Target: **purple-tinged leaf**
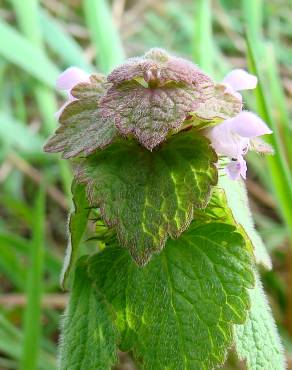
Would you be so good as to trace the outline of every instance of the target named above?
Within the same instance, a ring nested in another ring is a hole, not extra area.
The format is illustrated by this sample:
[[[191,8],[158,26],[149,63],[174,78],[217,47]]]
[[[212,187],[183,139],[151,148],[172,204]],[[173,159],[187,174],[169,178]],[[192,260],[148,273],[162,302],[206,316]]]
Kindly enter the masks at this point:
[[[218,84],[213,87],[208,89],[208,96],[205,100],[201,102],[197,109],[192,113],[199,119],[203,121],[213,120],[217,120],[219,124],[219,122],[224,120],[235,116],[241,112],[242,106],[242,102],[239,97],[228,90],[224,84]]]
[[[200,86],[213,85],[212,80],[194,64],[182,58],[175,57],[171,56],[162,49],[153,48],[142,57],[134,58],[130,59],[125,63],[113,70],[108,77],[108,81],[114,84],[119,84],[125,81],[129,81],[135,79],[143,78],[146,82],[153,77],[155,78],[160,86],[170,81],[181,82],[190,85],[194,84],[196,87]]]
[[[106,89],[107,85],[104,78],[99,75],[91,75],[89,83],[84,82],[77,85],[71,90],[71,95],[76,99],[67,105],[62,112],[59,119],[61,125],[57,129],[54,135],[49,139],[44,148],[45,152],[63,152],[63,158],[70,158],[82,154],[88,155],[98,148],[103,148],[109,144],[115,139],[117,132],[113,120],[107,119],[101,116],[101,110],[99,106],[99,102]]]
[[[102,114],[105,120],[114,121],[119,132],[123,135],[134,135],[142,145],[151,150],[167,138],[168,133],[179,128],[183,123],[189,112],[195,110],[200,101],[204,99],[204,95],[199,91],[189,86],[172,82],[168,83],[161,87],[152,88],[142,86],[138,81],[129,81],[110,88],[105,97],[101,100]]]

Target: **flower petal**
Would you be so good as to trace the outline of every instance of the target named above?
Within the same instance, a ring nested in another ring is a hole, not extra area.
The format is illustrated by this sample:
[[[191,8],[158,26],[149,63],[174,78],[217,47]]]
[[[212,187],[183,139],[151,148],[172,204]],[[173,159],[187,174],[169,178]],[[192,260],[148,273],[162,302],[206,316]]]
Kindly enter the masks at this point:
[[[56,87],[60,90],[70,90],[77,84],[81,82],[89,81],[89,74],[88,74],[79,68],[75,67],[70,67],[67,69],[62,73],[60,75],[57,80],[56,85]]]
[[[233,118],[228,120],[228,124],[231,130],[243,137],[247,138],[251,138],[256,137],[267,134],[271,134],[272,132],[265,122],[255,114],[247,111],[243,111]]]
[[[222,83],[225,87],[226,88],[225,91],[226,92],[233,95],[235,97],[240,101],[242,102],[242,95],[238,92],[234,90],[232,86],[226,83]]]
[[[249,139],[241,136],[237,134],[232,131],[232,123],[233,119],[229,119],[211,129],[206,132],[206,135],[211,141],[212,146],[218,154],[227,156],[231,158],[237,158],[242,155],[246,153],[249,146]]]
[[[246,178],[247,166],[245,161],[241,155],[236,161],[232,161],[226,166],[225,170],[229,177],[233,180],[237,180],[241,175],[245,180]]]
[[[244,90],[249,89],[253,89],[256,87],[257,83],[257,77],[249,73],[242,69],[235,69],[226,75],[222,82],[230,86],[236,91]]]

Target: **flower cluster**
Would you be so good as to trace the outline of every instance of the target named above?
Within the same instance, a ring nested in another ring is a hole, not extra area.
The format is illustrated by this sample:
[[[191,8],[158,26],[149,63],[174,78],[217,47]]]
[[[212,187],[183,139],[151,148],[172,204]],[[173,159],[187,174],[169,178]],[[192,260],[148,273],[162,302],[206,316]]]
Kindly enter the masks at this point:
[[[272,133],[268,126],[258,116],[251,112],[243,111],[234,117],[226,120],[222,123],[210,129],[206,133],[212,143],[212,145],[218,154],[226,156],[232,160],[226,167],[226,171],[230,178],[234,180],[238,179],[241,175],[245,180],[246,176],[247,166],[244,157],[252,146],[253,142],[256,145],[259,136]],[[223,84],[225,84],[228,90],[242,100],[242,98],[238,91],[250,89],[254,89],[257,84],[257,78],[243,70],[238,69],[230,72],[223,80]]]

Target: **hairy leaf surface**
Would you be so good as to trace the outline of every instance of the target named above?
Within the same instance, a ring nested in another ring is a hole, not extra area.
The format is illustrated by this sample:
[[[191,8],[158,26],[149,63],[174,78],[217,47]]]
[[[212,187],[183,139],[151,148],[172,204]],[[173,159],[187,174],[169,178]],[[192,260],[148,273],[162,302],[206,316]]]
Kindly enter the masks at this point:
[[[216,84],[213,88],[209,88],[209,95],[207,99],[201,102],[197,109],[194,111],[194,115],[201,121],[205,122],[207,125],[210,120],[208,127],[218,123],[223,120],[234,117],[241,111],[242,107],[242,102],[240,98],[227,90],[226,86],[222,84]]]
[[[82,154],[88,155],[98,148],[103,148],[113,141],[117,134],[117,131],[113,121],[106,119],[101,116],[101,111],[99,105],[99,100],[104,93],[106,85],[103,79],[98,76],[92,75],[90,78],[90,83],[81,83],[77,85],[72,89],[71,93],[75,100],[69,103],[62,112],[59,120],[61,124],[54,134],[45,145],[44,150],[48,152],[63,152],[63,158],[70,158]]]
[[[123,135],[133,134],[141,144],[150,150],[162,142],[170,131],[179,128],[189,113],[194,110],[204,96],[203,92],[197,91],[191,86],[170,82],[166,85],[153,88],[144,86],[136,81],[129,81],[116,86],[112,86],[107,92],[106,96],[101,100],[102,114],[106,120],[114,121],[119,132]]]
[[[226,223],[235,227],[237,232],[241,234],[245,241],[246,247],[250,252],[254,253],[254,247],[252,242],[249,236],[241,224],[236,220],[232,211],[228,204],[227,197],[224,190],[218,185],[213,188],[212,195],[208,204],[205,209],[195,209],[194,214],[194,218],[198,224],[198,222],[204,223],[219,222]],[[221,185],[221,178],[219,181]]]
[[[109,247],[92,258],[89,272],[96,285],[105,295],[116,311],[116,322],[122,334],[121,350],[134,350],[135,356],[143,361],[143,370],[186,370],[211,369],[224,362],[226,351],[232,343],[232,325],[244,322],[249,305],[247,288],[253,287],[253,278],[251,256],[245,247],[243,239],[232,226],[219,223],[196,226],[194,222],[187,232],[176,241],[169,241],[163,252],[151,260],[147,266],[140,268],[133,262],[126,251],[118,247]]]
[[[258,275],[256,272],[256,284],[255,288],[249,291],[251,304],[251,308],[248,314],[246,322],[242,325],[235,325],[235,336],[236,350],[238,355],[241,360],[245,360],[247,365],[248,370],[276,370],[282,370],[286,369],[286,363],[280,339],[261,283]]]
[[[214,91],[214,84],[208,76],[192,63],[184,59],[171,56],[162,49],[154,48],[142,57],[130,59],[125,63],[113,70],[108,77],[108,81],[112,83],[112,87],[107,92],[101,102],[103,118],[114,120],[118,130],[123,135],[133,134],[141,144],[151,150],[166,139],[168,133],[179,129],[190,113],[209,99],[213,98]]]
[[[195,87],[212,85],[212,80],[202,71],[195,65],[189,61],[182,58],[171,56],[165,50],[157,48],[152,48],[142,57],[132,58],[116,68],[109,74],[108,81],[116,85],[126,81],[143,78],[147,80],[154,76],[160,86],[170,81],[175,82],[182,82],[188,85],[192,85]]]
[[[235,181],[231,180],[226,176],[220,176],[218,186],[222,188],[226,194],[227,202],[237,223],[241,225],[247,234],[250,239],[254,249],[255,258],[257,263],[262,265],[268,269],[272,269],[272,264],[271,259],[262,240],[262,239],[258,233],[255,229],[253,219],[249,207],[247,192],[244,183],[240,180]]]
[[[160,251],[163,247],[168,236],[176,238],[186,229],[192,220],[194,207],[202,208],[207,204],[212,186],[217,183],[217,171],[214,165],[216,161],[216,156],[207,139],[195,132],[188,131],[175,135],[165,143],[157,151],[150,152],[133,141],[124,141],[116,142],[106,149],[82,160],[76,170],[76,180],[87,185],[88,200],[92,206],[100,207],[102,216],[109,227],[115,227],[121,244],[129,249],[134,259],[140,264],[146,263],[154,252]]]
[[[86,257],[79,260],[76,271],[73,288],[65,316],[63,324],[62,338],[60,346],[60,359],[59,370],[94,370],[99,369],[110,370],[117,360],[116,349],[117,334],[113,322],[113,314],[110,309],[103,296],[95,289],[92,281],[87,274],[87,268]]]
[[[84,185],[73,182],[71,189],[73,197],[74,209],[70,214],[69,223],[69,240],[63,265],[61,276],[61,285],[63,289],[66,287],[68,277],[73,268],[78,257],[79,246],[83,235],[85,231],[87,224],[89,212],[89,205],[87,201],[86,194],[85,186]]]

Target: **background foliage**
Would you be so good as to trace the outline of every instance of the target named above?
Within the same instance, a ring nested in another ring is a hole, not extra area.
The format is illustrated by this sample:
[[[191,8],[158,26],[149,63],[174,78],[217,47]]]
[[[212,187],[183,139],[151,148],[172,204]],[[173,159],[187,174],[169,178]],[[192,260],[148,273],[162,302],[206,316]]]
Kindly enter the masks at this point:
[[[67,237],[65,229],[68,210],[71,206],[70,188],[71,172],[67,164],[56,156],[43,154],[41,146],[57,124],[54,115],[63,98],[55,92],[55,81],[59,72],[71,65],[79,66],[89,72],[95,70],[108,72],[126,56],[142,55],[150,47],[159,46],[194,61],[220,81],[226,72],[235,67],[248,68],[259,75],[262,84],[253,96],[250,92],[244,96],[245,102],[270,124],[275,133],[271,142],[276,150],[276,156],[266,159],[250,154],[247,184],[252,208],[258,229],[265,241],[273,260],[274,271],[262,271],[261,276],[283,337],[289,365],[292,370],[292,190],[291,173],[292,159],[291,110],[292,88],[292,28],[291,24],[292,12],[289,0],[244,0],[238,1],[220,0],[171,0],[153,1],[113,0],[110,4],[103,0],[21,0],[1,0],[0,8],[0,216],[0,369],[56,369],[56,346],[58,339],[60,318],[68,296],[59,289],[59,278]],[[231,355],[225,369],[243,369],[243,364],[237,364]],[[130,358],[120,353],[121,369],[130,366]],[[95,243],[89,240],[83,243],[83,251],[94,251]]]

